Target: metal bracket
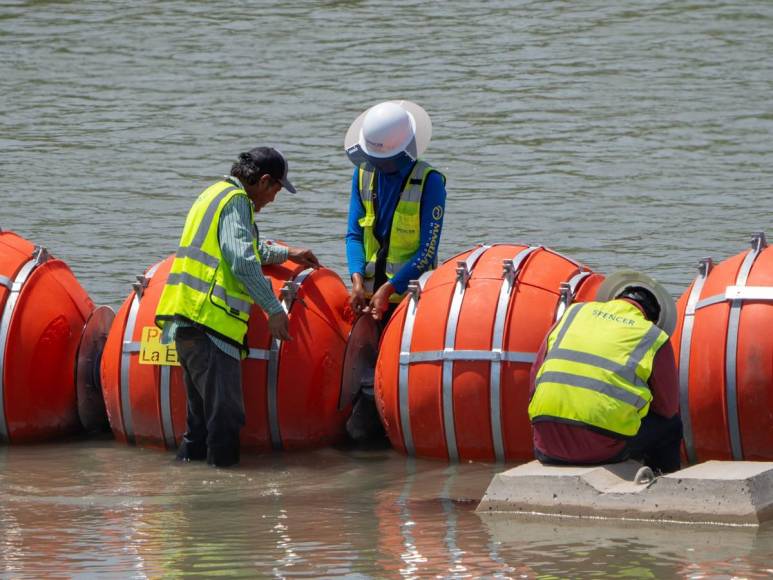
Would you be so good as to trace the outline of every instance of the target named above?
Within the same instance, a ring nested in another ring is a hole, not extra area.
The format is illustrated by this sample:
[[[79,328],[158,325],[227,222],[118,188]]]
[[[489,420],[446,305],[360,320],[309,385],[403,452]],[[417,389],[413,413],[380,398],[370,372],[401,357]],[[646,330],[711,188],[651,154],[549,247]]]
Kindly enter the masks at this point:
[[[417,302],[420,298],[422,291],[421,285],[418,279],[410,280],[407,287],[407,292],[413,300]]]
[[[42,246],[35,246],[32,256],[33,261],[36,267],[37,266],[44,263],[48,260],[50,256],[46,248]]]
[[[282,287],[280,291],[280,298],[285,304],[288,310],[295,300],[297,296],[300,284],[292,280],[287,280]]]
[[[543,249],[543,246],[531,244],[524,249],[520,251],[513,259],[503,259],[503,268],[502,277],[507,284],[509,289],[513,287],[517,278],[525,264],[526,260],[535,252],[538,250]]]
[[[462,287],[466,287],[469,281],[471,274],[469,267],[466,261],[460,261],[457,261],[456,274],[456,279],[457,283],[460,283]]]
[[[757,232],[752,235],[751,242],[752,249],[757,252],[758,252],[767,247],[768,245],[765,233],[763,232]]]
[[[149,284],[150,278],[143,275],[136,275],[136,282],[132,283],[132,287],[138,299],[141,299],[143,295],[145,290]]]
[[[569,306],[573,304],[577,294],[578,288],[585,279],[592,275],[591,271],[580,268],[580,270],[566,282],[561,282],[559,286],[559,298],[556,310],[555,317],[556,321],[561,318]]]
[[[122,343],[122,353],[130,354],[139,353],[141,349],[141,342],[128,340]]]
[[[265,349],[256,349],[250,348],[248,351],[247,359],[258,360],[270,360],[273,353],[274,356],[276,352]]]
[[[513,259],[504,259],[502,263],[503,267],[502,278],[511,286],[513,285],[515,280],[516,274],[516,269]]]
[[[568,282],[561,282],[559,289],[559,303],[563,305],[565,308],[569,306],[573,300],[573,292],[571,286]]]
[[[698,267],[699,275],[704,278],[710,273],[714,266],[713,259],[712,257],[706,257],[699,260]]]

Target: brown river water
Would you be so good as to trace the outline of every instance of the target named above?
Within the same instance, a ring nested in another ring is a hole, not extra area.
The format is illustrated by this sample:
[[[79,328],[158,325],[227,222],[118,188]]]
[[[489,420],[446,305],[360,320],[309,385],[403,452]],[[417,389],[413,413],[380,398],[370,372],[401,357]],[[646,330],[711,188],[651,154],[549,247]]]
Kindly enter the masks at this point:
[[[175,249],[184,216],[194,195],[227,170],[236,153],[260,143],[277,144],[287,155],[299,196],[281,196],[258,217],[262,235],[312,247],[325,264],[346,278],[343,242],[351,169],[342,148],[345,131],[358,113],[382,99],[407,98],[422,104],[433,118],[434,135],[426,157],[449,177],[441,260],[480,242],[543,243],[606,274],[624,266],[646,270],[678,297],[692,280],[699,257],[722,259],[747,249],[750,233],[773,227],[773,4],[767,0],[733,1],[444,1],[311,0],[298,2],[0,0],[0,227],[17,232],[66,260],[96,303],[117,307],[129,293],[134,276]],[[327,449],[311,453],[246,457],[239,469],[223,470],[174,463],[172,454],[127,447],[106,438],[0,449],[0,578],[217,576],[284,577],[736,578],[773,576],[773,529],[670,527],[567,521],[532,522],[476,515],[474,509],[492,476],[503,466],[410,460],[394,452]]]

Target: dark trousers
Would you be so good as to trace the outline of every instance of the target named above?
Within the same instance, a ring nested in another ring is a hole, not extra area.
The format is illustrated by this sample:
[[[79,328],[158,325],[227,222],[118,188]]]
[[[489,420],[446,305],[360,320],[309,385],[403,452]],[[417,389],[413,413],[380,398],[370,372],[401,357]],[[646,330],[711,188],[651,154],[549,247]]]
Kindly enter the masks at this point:
[[[679,470],[681,466],[680,449],[683,431],[681,419],[679,415],[667,419],[654,413],[649,413],[642,421],[641,426],[637,434],[627,442],[626,449],[629,457],[640,461],[654,470],[659,470],[664,473],[670,473]]]
[[[648,466],[655,471],[666,473],[677,471],[681,468],[680,451],[682,435],[682,422],[678,414],[668,419],[650,412],[642,421],[638,433],[626,442],[626,445],[620,453],[598,464],[605,464],[621,462],[631,458]],[[579,465],[570,461],[553,458],[544,454],[535,448],[534,455],[541,463],[551,465]]]
[[[187,414],[186,431],[176,457],[182,460],[202,460],[206,458],[209,464],[222,467],[239,463],[239,433],[245,422],[245,416],[241,382],[241,363],[218,348],[201,329],[190,327],[184,327],[177,330],[176,345],[183,372],[187,396]]]

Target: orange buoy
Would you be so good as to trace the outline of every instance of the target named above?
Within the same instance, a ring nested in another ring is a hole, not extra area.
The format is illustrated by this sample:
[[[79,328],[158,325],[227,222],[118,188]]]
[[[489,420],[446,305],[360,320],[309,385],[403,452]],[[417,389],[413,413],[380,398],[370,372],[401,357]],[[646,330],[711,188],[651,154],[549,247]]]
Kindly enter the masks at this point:
[[[99,427],[104,417],[100,390],[94,380],[99,351],[113,317],[112,310],[106,307],[96,308],[65,263],[48,254],[45,248],[36,246],[13,232],[0,230],[0,442],[18,443],[47,440],[76,433],[85,426],[90,429]]]
[[[773,335],[770,330],[773,326],[773,248],[768,247],[764,232],[753,235],[750,249],[715,265],[710,257],[700,261],[698,276],[678,301],[678,321],[672,340],[679,367],[680,403],[684,432],[685,455],[690,463],[713,459],[730,460],[773,460]]]
[[[253,305],[247,335],[249,355],[242,363],[242,383],[247,423],[241,433],[242,449],[256,451],[321,447],[338,441],[345,435],[344,426],[352,404],[341,406],[342,363],[351,324],[344,316],[349,294],[340,278],[330,269],[306,270],[291,262],[263,268],[289,315],[289,330],[294,340],[284,342],[273,339],[269,334],[266,316],[259,307]],[[185,429],[186,397],[181,368],[176,366],[176,351],[159,346],[160,332],[154,323],[155,311],[173,259],[171,255],[149,269],[138,281],[117,314],[103,353],[101,371],[105,402],[112,430],[119,440],[141,446],[175,449]]]
[[[573,301],[592,299],[603,278],[576,262],[542,246],[506,245],[483,245],[456,256],[411,284],[409,296],[400,304],[383,332],[375,373],[377,406],[393,447],[410,455],[452,460],[511,461],[532,459],[531,431],[527,413],[530,365],[551,325]]]

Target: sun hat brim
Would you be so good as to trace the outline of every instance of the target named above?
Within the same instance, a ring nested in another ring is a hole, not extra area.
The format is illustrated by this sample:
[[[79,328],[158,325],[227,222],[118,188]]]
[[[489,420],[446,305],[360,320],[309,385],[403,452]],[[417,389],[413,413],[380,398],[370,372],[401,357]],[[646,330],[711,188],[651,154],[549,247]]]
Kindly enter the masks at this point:
[[[432,125],[430,117],[422,107],[415,103],[405,100],[396,100],[387,102],[395,103],[409,113],[412,118],[414,126],[416,153],[417,157],[422,155],[427,148],[431,139],[432,133]],[[361,146],[366,154],[370,154],[365,147],[361,138],[361,132],[364,119],[366,115],[372,106],[359,115],[350,126],[346,133],[344,145],[346,151],[357,145]]]
[[[597,289],[596,300],[604,302],[613,299],[625,289],[631,287],[643,287],[654,295],[660,307],[660,315],[656,325],[668,334],[672,334],[676,325],[676,305],[674,299],[662,285],[646,274],[633,270],[620,270],[609,275]]]

